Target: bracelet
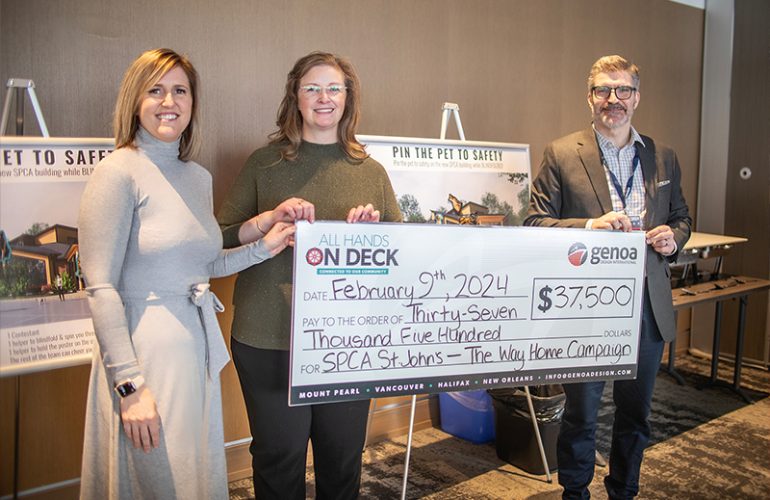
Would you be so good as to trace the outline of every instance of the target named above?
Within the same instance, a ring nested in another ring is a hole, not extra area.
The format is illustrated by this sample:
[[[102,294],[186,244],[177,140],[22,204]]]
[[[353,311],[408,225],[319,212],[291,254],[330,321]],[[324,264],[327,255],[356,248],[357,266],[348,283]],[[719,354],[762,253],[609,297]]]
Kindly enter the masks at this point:
[[[258,220],[259,215],[258,214],[255,218],[255,224],[258,230],[263,236],[267,234],[266,232],[261,229],[259,225]]]

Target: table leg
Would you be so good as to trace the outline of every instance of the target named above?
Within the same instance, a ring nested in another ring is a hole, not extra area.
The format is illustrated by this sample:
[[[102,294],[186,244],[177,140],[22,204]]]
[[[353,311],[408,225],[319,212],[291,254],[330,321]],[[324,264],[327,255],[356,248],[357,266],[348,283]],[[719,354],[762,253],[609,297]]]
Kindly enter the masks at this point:
[[[700,390],[717,384],[718,378],[718,364],[720,344],[721,330],[722,304],[721,302],[717,301],[715,305],[715,320],[712,349],[711,371],[709,380],[699,385],[695,387]]]
[[[714,335],[713,339],[712,352],[711,373],[710,380],[712,384],[716,382],[718,377],[718,363],[720,346],[721,328],[722,306],[722,302],[716,302],[715,319]]]
[[[716,280],[721,279],[721,270],[722,266],[723,256],[719,256],[716,261],[716,263],[714,269],[714,273],[711,278],[712,280]]]
[[[742,369],[742,354],[744,345],[745,331],[745,321],[747,301],[748,297],[745,295],[740,297],[738,330],[737,334],[735,360],[735,365],[733,383],[733,390],[739,395],[748,403],[753,403],[753,400],[747,396],[740,386],[741,373]]]
[[[742,399],[748,403],[754,403],[740,387],[740,380],[742,365],[742,357],[745,329],[745,312],[747,301],[747,296],[745,295],[740,297],[738,330],[737,334],[735,368],[733,380],[733,385],[718,379],[718,368],[721,328],[722,306],[721,302],[716,303],[714,338],[712,350],[711,375],[709,381],[697,387],[699,389],[708,388],[716,386],[720,387],[724,387],[739,395]]]

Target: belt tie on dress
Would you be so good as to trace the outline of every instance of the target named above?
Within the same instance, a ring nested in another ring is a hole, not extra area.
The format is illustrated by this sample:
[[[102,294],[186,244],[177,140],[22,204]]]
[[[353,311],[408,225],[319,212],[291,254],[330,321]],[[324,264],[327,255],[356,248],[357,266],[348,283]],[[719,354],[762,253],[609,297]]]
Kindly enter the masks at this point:
[[[229,361],[230,357],[216,317],[216,313],[224,311],[224,306],[215,294],[211,292],[209,283],[200,283],[192,286],[190,298],[193,303],[199,308],[199,312],[205,332],[207,347],[207,362],[208,375],[213,380]]]

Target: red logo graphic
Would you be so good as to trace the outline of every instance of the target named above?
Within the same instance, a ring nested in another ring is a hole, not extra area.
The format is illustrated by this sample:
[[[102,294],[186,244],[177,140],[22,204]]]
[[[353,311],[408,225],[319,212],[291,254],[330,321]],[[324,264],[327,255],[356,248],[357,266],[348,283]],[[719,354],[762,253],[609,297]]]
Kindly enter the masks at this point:
[[[579,242],[577,242],[570,247],[568,251],[568,259],[571,264],[577,267],[585,263],[587,259],[588,253],[587,249],[585,245]]]
[[[313,248],[309,249],[306,255],[306,262],[312,266],[316,266],[320,264],[323,259],[323,255],[322,251],[318,248]]]

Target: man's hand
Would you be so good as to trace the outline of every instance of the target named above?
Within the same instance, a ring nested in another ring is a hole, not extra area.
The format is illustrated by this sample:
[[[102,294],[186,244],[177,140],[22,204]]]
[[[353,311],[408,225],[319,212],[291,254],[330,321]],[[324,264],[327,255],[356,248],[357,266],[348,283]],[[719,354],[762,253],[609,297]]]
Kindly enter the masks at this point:
[[[611,211],[594,220],[591,225],[591,229],[606,230],[619,230],[624,232],[628,232],[632,230],[632,224],[627,214]]]
[[[670,227],[666,225],[661,225],[652,229],[645,234],[646,238],[646,243],[651,245],[654,250],[664,256],[669,256],[673,254],[677,251],[677,246],[674,238],[674,234]]]

